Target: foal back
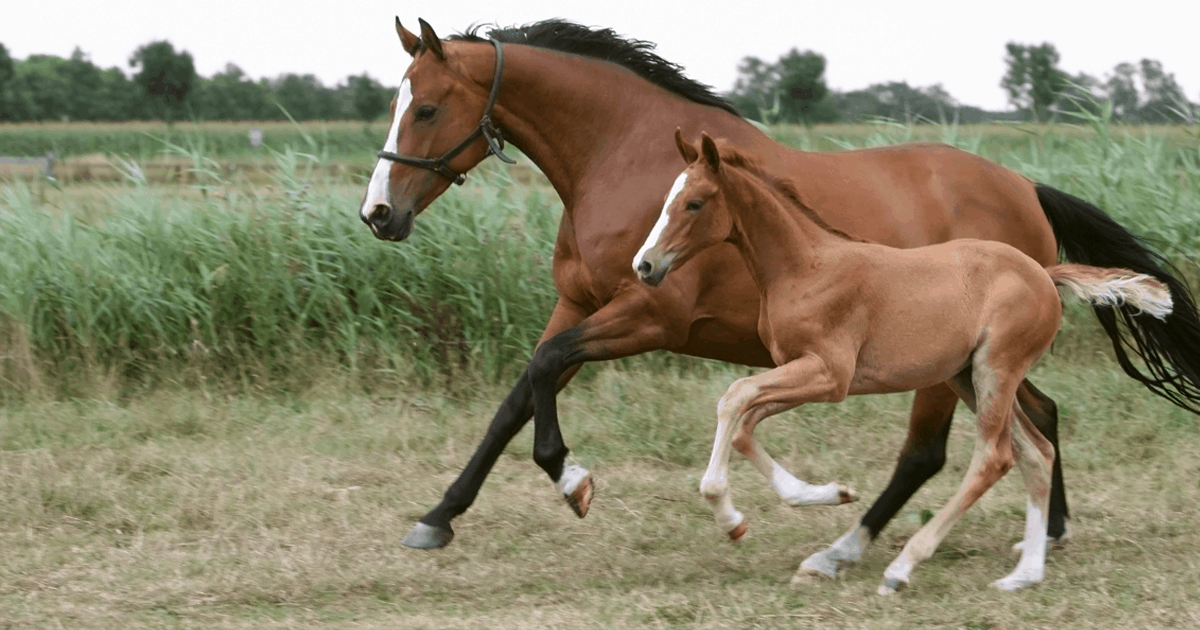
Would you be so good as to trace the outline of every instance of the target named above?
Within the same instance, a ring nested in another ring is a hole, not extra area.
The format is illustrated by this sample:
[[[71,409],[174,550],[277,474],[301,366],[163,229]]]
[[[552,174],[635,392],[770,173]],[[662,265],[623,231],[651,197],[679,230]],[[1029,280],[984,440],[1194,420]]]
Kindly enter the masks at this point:
[[[968,366],[976,349],[1002,341],[1004,352],[996,359],[1009,364],[997,368],[1024,371],[1050,344],[1058,330],[1062,307],[1053,281],[1036,261],[1010,246],[992,241],[964,239],[908,251],[860,243],[847,243],[848,250],[838,258],[859,258],[859,265],[831,263],[827,266],[851,270],[860,280],[846,285],[847,299],[853,299],[858,312],[847,321],[854,327],[851,337],[857,337],[856,364],[848,395],[906,391],[946,381]]]

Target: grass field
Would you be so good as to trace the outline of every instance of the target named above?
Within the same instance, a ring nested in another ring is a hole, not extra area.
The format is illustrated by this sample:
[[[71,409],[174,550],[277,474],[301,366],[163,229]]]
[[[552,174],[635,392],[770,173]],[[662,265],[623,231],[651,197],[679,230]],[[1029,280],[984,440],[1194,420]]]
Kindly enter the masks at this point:
[[[711,445],[715,401],[746,368],[669,356],[646,356],[587,368],[559,398],[564,434],[576,460],[593,471],[599,488],[588,519],[576,519],[532,460],[528,429],[508,448],[472,509],[454,522],[458,538],[445,550],[417,553],[398,542],[456,476],[528,356],[554,298],[548,263],[560,208],[533,168],[488,165],[423,215],[412,240],[402,245],[375,242],[353,214],[362,191],[355,172],[330,169],[340,158],[303,138],[248,162],[265,174],[251,178],[213,166],[234,158],[195,144],[177,146],[183,181],[156,183],[134,154],[109,156],[119,177],[107,182],[0,179],[0,550],[0,627],[27,628],[516,628],[669,627],[702,628],[880,627],[1011,628],[1197,627],[1200,615],[1200,422],[1152,395],[1121,372],[1089,312],[1072,307],[1053,351],[1033,372],[1033,381],[1059,401],[1073,539],[1050,553],[1045,583],[1009,595],[986,588],[1015,565],[1007,550],[1023,532],[1024,489],[1014,474],[974,507],[898,598],[875,596],[883,571],[928,510],[938,509],[959,482],[971,455],[972,418],[960,408],[946,469],[914,497],[858,566],[837,581],[788,584],[799,562],[843,533],[885,486],[904,435],[910,395],[864,397],[783,414],[759,430],[772,455],[809,482],[843,481],[857,488],[864,502],[836,507],[787,509],[744,460],[733,460],[734,500],[749,520],[748,540],[733,546],[716,526],[696,490]],[[879,127],[819,130],[775,129],[776,136],[810,147],[815,133],[859,146],[908,139],[949,139],[1096,202],[1163,250],[1194,280],[1200,243],[1200,150],[1187,130],[967,130]]]

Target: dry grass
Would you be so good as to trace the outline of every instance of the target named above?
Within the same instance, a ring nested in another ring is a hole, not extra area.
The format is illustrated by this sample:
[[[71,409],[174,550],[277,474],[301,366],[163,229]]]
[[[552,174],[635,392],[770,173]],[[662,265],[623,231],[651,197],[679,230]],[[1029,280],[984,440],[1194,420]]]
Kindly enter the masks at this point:
[[[0,548],[0,617],[16,627],[205,627],[573,628],[596,627],[780,628],[821,624],[840,627],[1194,627],[1199,623],[1200,447],[1195,420],[1151,398],[1107,363],[1075,350],[1039,369],[1036,380],[1061,401],[1075,540],[1051,554],[1045,583],[1012,595],[985,587],[1012,569],[1007,549],[1021,535],[1024,500],[1019,479],[1005,479],[967,515],[930,562],[915,571],[913,588],[890,600],[873,594],[884,568],[919,523],[919,511],[938,508],[959,481],[970,453],[971,419],[960,413],[946,470],[916,496],[858,566],[839,581],[788,585],[798,562],[838,537],[867,505],[802,509],[785,508],[744,461],[734,466],[735,502],[749,516],[750,537],[740,545],[729,544],[696,494],[711,437],[713,403],[738,370],[702,365],[654,369],[639,361],[604,367],[563,394],[560,408],[567,440],[598,478],[598,494],[588,519],[576,520],[529,458],[530,432],[523,432],[497,466],[474,507],[456,522],[457,539],[444,551],[420,552],[403,548],[398,541],[449,484],[474,447],[503,390],[475,383],[443,391],[412,391],[400,380],[391,395],[359,394],[352,375],[332,372],[308,393],[291,396],[228,396],[213,390],[160,391],[122,402],[40,402],[0,410]],[[761,429],[769,448],[798,473],[814,481],[844,479],[871,500],[885,485],[903,430],[909,396],[863,398],[788,414]]]

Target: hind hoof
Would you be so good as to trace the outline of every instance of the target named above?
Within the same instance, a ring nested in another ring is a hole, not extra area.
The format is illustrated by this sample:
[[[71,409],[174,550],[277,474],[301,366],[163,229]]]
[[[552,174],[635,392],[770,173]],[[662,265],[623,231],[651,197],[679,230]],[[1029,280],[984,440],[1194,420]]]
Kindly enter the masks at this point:
[[[728,532],[731,541],[736,543],[743,540],[748,530],[748,526],[743,522]]]
[[[401,541],[404,546],[416,549],[434,549],[441,548],[449,544],[455,535],[449,526],[443,528],[433,526],[418,522],[409,533]]]
[[[841,504],[858,501],[858,494],[851,488],[843,484],[838,484],[838,497]]]

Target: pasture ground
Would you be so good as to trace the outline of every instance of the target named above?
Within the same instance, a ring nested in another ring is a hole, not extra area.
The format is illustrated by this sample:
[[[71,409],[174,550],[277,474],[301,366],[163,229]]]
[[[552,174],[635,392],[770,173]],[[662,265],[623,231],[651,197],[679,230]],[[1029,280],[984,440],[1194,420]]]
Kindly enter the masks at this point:
[[[875,595],[883,570],[920,523],[922,510],[936,510],[953,491],[970,457],[973,419],[960,408],[947,467],[911,501],[858,565],[839,580],[789,585],[799,561],[833,541],[866,509],[867,503],[803,509],[785,508],[744,460],[733,465],[735,502],[748,516],[749,537],[735,546],[717,529],[697,492],[713,430],[713,403],[740,370],[700,362],[665,368],[637,360],[599,367],[560,397],[565,436],[599,484],[590,516],[577,520],[530,459],[531,433],[526,428],[502,458],[474,507],[456,521],[457,539],[444,550],[426,552],[404,549],[398,541],[450,483],[469,456],[504,389],[467,381],[415,391],[403,382],[365,394],[352,375],[332,369],[309,390],[292,395],[230,395],[215,388],[164,389],[129,400],[34,401],[0,410],[0,486],[5,497],[0,519],[0,618],[13,628],[269,628],[273,627],[502,628],[686,627],[691,628],[879,627],[1014,628],[1196,627],[1200,622],[1200,440],[1195,419],[1150,396],[1098,353],[1072,348],[1037,367],[1033,379],[1060,401],[1073,540],[1050,553],[1045,583],[1007,594],[986,587],[1014,567],[1007,548],[1021,537],[1025,497],[1017,474],[1007,477],[971,510],[930,561],[915,572],[913,586],[892,599]],[[780,461],[808,480],[850,482],[869,502],[883,489],[903,436],[909,395],[867,397],[788,413],[765,424],[759,432]]]

